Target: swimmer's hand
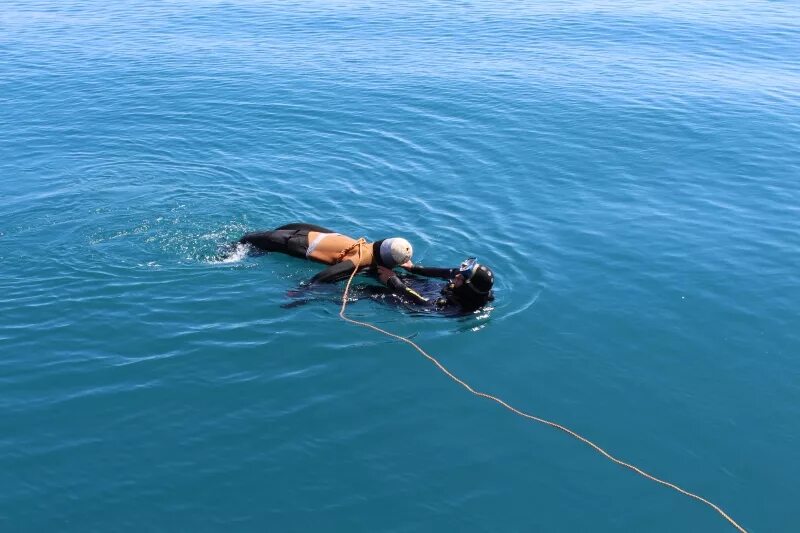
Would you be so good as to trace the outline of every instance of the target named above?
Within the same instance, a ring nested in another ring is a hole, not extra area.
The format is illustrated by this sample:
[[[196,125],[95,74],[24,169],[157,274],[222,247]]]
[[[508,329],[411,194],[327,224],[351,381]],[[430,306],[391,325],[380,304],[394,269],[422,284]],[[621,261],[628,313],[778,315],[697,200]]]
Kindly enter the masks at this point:
[[[407,270],[410,270],[414,266],[411,260],[410,260],[400,265],[401,267]]]
[[[297,299],[280,305],[281,308],[288,309],[298,307],[309,303],[313,301],[311,298],[303,298],[301,299]]]
[[[291,289],[286,291],[286,296],[292,298],[297,298],[305,296],[312,290],[314,284],[306,282],[302,282],[296,289]]]
[[[388,283],[388,280],[397,275],[391,269],[378,265],[378,276],[381,282],[385,285]]]

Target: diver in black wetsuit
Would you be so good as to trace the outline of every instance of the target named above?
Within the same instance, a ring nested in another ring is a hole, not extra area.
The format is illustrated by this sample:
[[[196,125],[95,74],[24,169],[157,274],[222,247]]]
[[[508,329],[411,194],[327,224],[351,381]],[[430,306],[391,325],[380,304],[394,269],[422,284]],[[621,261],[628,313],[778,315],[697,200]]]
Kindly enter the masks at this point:
[[[477,263],[476,258],[472,257],[466,260],[457,268],[437,268],[417,266],[409,261],[401,265],[406,271],[419,276],[441,278],[449,281],[441,290],[439,295],[435,297],[425,297],[413,289],[409,285],[413,278],[402,279],[391,270],[384,267],[378,267],[379,279],[395,294],[417,305],[442,311],[469,313],[481,308],[494,299],[492,289],[494,281],[493,273],[487,266]]]
[[[246,234],[237,243],[241,245],[247,245],[260,251],[285,253],[289,255],[327,264],[329,267],[318,273],[310,280],[312,284],[338,281],[348,277],[356,267],[357,262],[359,270],[370,269],[374,272],[375,267],[394,267],[411,260],[413,250],[409,242],[401,237],[390,238],[371,243],[360,239],[355,239],[320,226],[304,223],[291,223],[272,230]]]

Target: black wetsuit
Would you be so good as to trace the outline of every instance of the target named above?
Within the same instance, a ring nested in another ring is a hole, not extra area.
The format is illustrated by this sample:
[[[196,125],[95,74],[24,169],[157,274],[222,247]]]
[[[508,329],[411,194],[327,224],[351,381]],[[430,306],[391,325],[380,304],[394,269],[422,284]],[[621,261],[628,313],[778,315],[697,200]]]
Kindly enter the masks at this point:
[[[436,295],[432,295],[427,291],[414,290],[418,284],[413,282],[415,278],[411,277],[395,275],[388,279],[386,285],[392,292],[408,300],[413,303],[424,306],[445,307],[448,303],[448,299],[441,291]],[[429,267],[424,267],[415,265],[406,271],[416,275],[431,278],[439,278],[448,280],[453,279],[458,272],[458,269],[453,269]]]
[[[310,231],[325,233],[336,233],[333,231],[317,225],[302,223],[293,223],[282,226],[271,231],[248,233],[237,242],[241,244],[248,244],[262,251],[277,252],[283,253],[297,257],[306,258],[306,252],[309,245],[308,236]]]
[[[261,251],[284,253],[298,258],[307,258],[306,254],[309,246],[308,236],[310,231],[325,233],[338,233],[334,231],[317,225],[304,223],[291,223],[271,231],[248,233],[237,242],[249,245]],[[346,279],[356,266],[352,260],[345,260],[328,267],[311,278],[310,283],[328,283]],[[380,254],[380,246],[384,240],[380,240],[372,244],[373,250],[373,263],[368,267],[361,267],[374,270],[377,265],[384,266]]]
[[[456,287],[454,281],[460,270],[456,268],[438,268],[415,265],[408,269],[409,275],[395,275],[388,279],[386,285],[391,292],[405,302],[420,307],[447,314],[457,314],[470,313],[482,307],[495,298],[490,289],[486,292],[479,292],[471,285],[464,283]],[[416,277],[421,276],[428,278],[441,278],[449,281],[445,285],[435,284],[433,293],[431,289],[431,283]]]
[[[412,313],[427,314],[434,313],[438,315],[457,316],[467,313],[456,300],[447,298],[445,294],[450,284],[443,285],[442,281],[433,277],[427,278],[412,274],[402,273],[390,279],[388,285],[363,282],[352,284],[349,294],[349,301],[369,299],[383,304],[401,308]],[[294,300],[282,306],[289,308],[300,306],[315,301],[329,301],[336,304],[341,304],[341,287],[307,286],[288,293]],[[430,269],[447,271],[451,269]]]

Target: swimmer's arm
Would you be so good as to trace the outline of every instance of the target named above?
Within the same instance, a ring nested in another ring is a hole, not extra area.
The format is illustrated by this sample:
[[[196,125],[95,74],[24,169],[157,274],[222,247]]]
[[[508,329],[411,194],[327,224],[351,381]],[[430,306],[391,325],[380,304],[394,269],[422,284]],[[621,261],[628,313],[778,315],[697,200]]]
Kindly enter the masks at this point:
[[[410,273],[426,277],[432,277],[446,279],[453,279],[458,272],[458,269],[450,268],[425,267],[418,265],[414,265],[409,262],[401,266]]]
[[[350,260],[346,260],[331,266],[321,271],[311,278],[310,283],[329,283],[348,278],[355,267],[355,264]]]

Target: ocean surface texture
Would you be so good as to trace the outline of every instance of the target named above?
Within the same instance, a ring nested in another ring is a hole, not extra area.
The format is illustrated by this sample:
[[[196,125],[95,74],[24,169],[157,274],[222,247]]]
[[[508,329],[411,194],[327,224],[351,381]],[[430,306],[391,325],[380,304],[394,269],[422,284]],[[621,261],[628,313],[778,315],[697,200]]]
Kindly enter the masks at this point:
[[[625,460],[711,500],[751,532],[797,532],[800,520],[800,3],[777,1],[498,1],[436,2],[201,0],[3,0],[0,4],[0,530],[12,532],[268,531],[425,532],[727,532],[736,530],[711,508],[621,468],[563,432],[520,418],[458,386],[408,346],[337,318],[343,284],[314,290],[308,303],[290,295],[319,265],[279,254],[218,259],[219,249],[247,232],[305,220],[370,240],[402,235],[413,243],[417,263],[452,267],[474,254],[497,274],[493,307],[463,319],[410,312],[377,298],[355,298],[348,313],[414,339],[470,384],[535,415],[565,424]]]

